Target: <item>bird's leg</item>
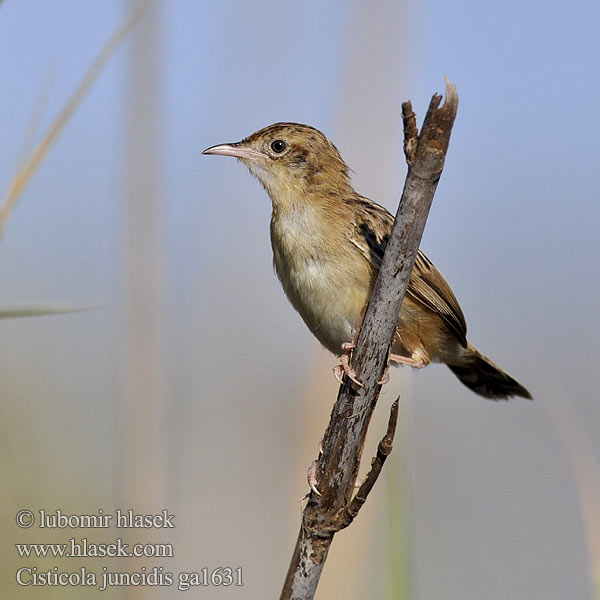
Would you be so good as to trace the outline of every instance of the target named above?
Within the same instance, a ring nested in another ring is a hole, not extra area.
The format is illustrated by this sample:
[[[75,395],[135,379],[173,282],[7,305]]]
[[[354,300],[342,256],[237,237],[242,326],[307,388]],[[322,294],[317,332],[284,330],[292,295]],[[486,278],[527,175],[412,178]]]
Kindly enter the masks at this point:
[[[390,353],[388,359],[389,362],[394,362],[407,365],[418,369],[426,367],[430,362],[423,356],[416,352],[415,351],[411,357],[407,357],[400,355]]]
[[[394,362],[408,365],[414,368],[424,368],[429,363],[422,359],[418,359],[414,357],[403,357],[403,356],[390,353],[388,357],[388,363],[385,368],[383,375],[380,381],[378,381],[378,385],[384,385],[390,382],[389,370],[389,363]]]
[[[365,316],[367,306],[365,305],[362,310],[354,336],[351,342],[346,342],[342,343],[341,348],[344,352],[338,358],[341,364],[333,368],[334,375],[339,382],[343,385],[343,376],[344,374],[356,384],[360,387],[364,385],[356,378],[356,374],[350,365],[350,360],[352,352],[356,347],[360,330]]]

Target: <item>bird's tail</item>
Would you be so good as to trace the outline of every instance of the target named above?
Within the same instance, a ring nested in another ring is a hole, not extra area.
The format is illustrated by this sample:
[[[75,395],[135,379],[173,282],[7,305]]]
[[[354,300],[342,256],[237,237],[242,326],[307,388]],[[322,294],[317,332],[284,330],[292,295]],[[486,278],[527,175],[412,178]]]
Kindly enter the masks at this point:
[[[486,357],[470,344],[466,348],[460,365],[447,365],[462,383],[476,393],[484,397],[492,399],[506,399],[512,396],[517,396],[532,399],[531,394],[520,384]]]

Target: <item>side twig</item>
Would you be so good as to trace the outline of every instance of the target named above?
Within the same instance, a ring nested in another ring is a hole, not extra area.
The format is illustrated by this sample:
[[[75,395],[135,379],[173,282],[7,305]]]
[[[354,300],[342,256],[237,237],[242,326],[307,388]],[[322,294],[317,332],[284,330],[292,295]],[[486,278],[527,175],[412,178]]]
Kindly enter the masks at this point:
[[[386,433],[378,445],[376,457],[373,459],[370,470],[351,501],[338,512],[333,523],[333,530],[338,531],[350,525],[366,500],[381,472],[385,461],[391,452],[398,418],[399,402],[398,397],[392,405]]]
[[[353,355],[353,369],[364,386],[357,389],[349,384],[341,385],[323,441],[323,453],[319,460],[317,474],[320,496],[312,493],[303,512],[301,528],[280,599],[309,600],[313,598],[329,548],[335,533],[352,522],[373,486],[390,451],[397,417],[397,403],[393,406],[387,433],[380,445],[371,470],[357,494],[353,494],[368,425],[377,400],[390,346],[400,309],[407,287],[435,190],[441,174],[458,105],[458,98],[455,87],[446,80],[446,102],[440,107],[442,97],[436,94],[432,98],[420,134],[417,130],[415,117],[410,102],[403,103],[405,153],[409,168],[396,218]]]

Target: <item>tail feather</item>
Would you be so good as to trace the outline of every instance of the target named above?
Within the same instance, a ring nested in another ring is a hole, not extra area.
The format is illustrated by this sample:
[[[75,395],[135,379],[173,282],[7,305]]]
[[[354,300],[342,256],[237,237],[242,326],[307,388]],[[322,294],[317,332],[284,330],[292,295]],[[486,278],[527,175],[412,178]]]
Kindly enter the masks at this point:
[[[531,394],[520,384],[470,344],[469,343],[460,365],[447,365],[463,384],[479,395],[492,399],[506,399],[512,396],[517,396],[532,399]]]

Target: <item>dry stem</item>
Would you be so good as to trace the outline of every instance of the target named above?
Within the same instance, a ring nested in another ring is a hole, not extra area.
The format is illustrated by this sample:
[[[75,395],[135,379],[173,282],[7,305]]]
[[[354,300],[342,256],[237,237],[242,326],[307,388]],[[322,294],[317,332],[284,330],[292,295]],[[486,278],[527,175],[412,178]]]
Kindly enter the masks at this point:
[[[419,136],[410,103],[404,103],[403,108],[406,156],[409,168],[402,196],[380,270],[364,319],[353,356],[353,368],[363,387],[345,384],[341,385],[323,441],[323,453],[319,460],[317,475],[321,496],[312,493],[303,512],[301,529],[280,599],[309,600],[313,598],[328,551],[335,533],[352,522],[377,478],[391,445],[397,414],[397,403],[392,409],[388,431],[380,444],[378,455],[370,472],[358,493],[352,497],[368,425],[377,400],[389,349],[400,309],[408,284],[435,190],[441,174],[458,105],[457,89],[446,80],[446,102],[440,107],[442,97],[436,94],[432,98]]]

